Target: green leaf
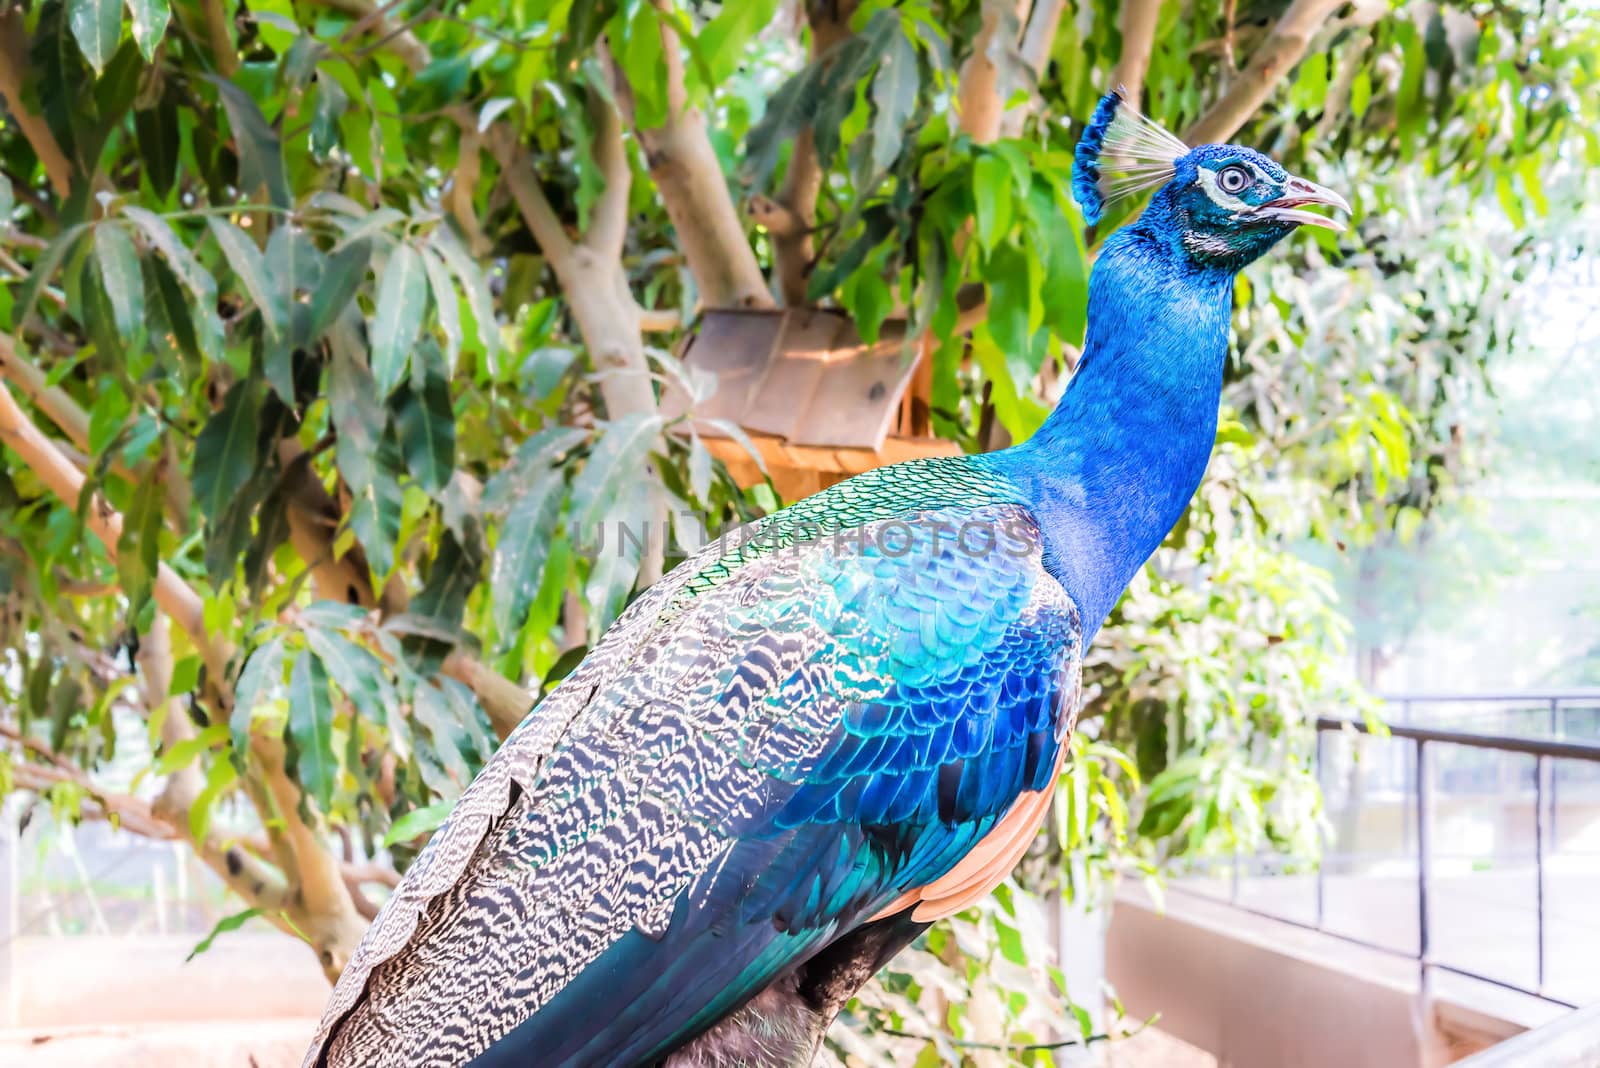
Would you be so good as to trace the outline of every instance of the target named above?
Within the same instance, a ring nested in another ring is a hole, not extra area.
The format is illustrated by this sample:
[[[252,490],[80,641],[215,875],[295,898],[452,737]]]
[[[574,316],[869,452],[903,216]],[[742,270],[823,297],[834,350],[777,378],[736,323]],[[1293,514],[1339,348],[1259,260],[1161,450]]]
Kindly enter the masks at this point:
[[[822,80],[822,66],[813,62],[798,72],[776,90],[768,101],[762,119],[747,133],[744,169],[745,179],[756,188],[764,187],[776,165],[781,148],[792,142],[802,128],[810,122],[815,111],[817,94]]]
[[[71,30],[84,56],[98,74],[102,73],[120,42],[122,6],[121,0],[68,0],[68,19]]]
[[[138,615],[152,589],[159,565],[159,546],[164,502],[158,465],[151,465],[149,472],[141,482],[124,514],[116,561],[119,585],[129,600],[131,617]]]
[[[153,765],[154,772],[159,775],[168,775],[186,768],[212,747],[226,740],[228,728],[218,723],[165,749]]]
[[[359,493],[371,484],[374,478],[374,467],[386,423],[385,413],[370,372],[360,358],[353,332],[348,323],[341,323],[334,329],[329,384],[331,417],[338,435],[335,447],[335,464],[352,491]]]
[[[283,336],[283,325],[280,318],[280,308],[274,291],[267,277],[264,259],[260,251],[240,228],[220,216],[210,216],[207,221],[230,266],[239,278],[258,309],[270,337],[275,339]]]
[[[863,213],[863,231],[860,237],[827,268],[814,271],[808,283],[808,297],[814,301],[830,293],[841,280],[854,274],[868,255],[894,231],[895,221],[892,212],[882,205],[876,205]]]
[[[460,627],[468,597],[482,577],[482,554],[480,537],[475,536],[464,541],[449,526],[440,537],[438,548],[428,566],[425,585],[411,603],[413,612],[436,619],[452,627]]]
[[[338,760],[333,741],[333,707],[327,670],[318,656],[308,649],[299,656],[291,673],[289,692],[289,739],[299,782],[325,813],[330,809],[338,772]]]
[[[613,34],[622,38],[623,44],[619,58],[634,95],[635,124],[638,129],[654,129],[664,125],[668,113],[663,48],[660,15],[652,3],[639,3],[627,21],[625,35]],[[625,16],[619,16],[615,26],[622,26]]]
[[[990,259],[988,272],[989,302],[987,326],[1012,368],[1012,374],[1020,386],[1030,377],[1031,368],[1025,357],[1030,342],[1029,317],[1030,296],[1028,284],[1028,266],[1026,256],[1007,243],[995,251]]]
[[[340,119],[349,108],[349,96],[338,82],[330,77],[323,77],[317,81],[317,98],[310,132],[309,145],[312,154],[320,159],[325,158],[340,145]]]
[[[411,376],[396,394],[395,427],[407,467],[420,486],[431,494],[440,492],[453,474],[455,461],[455,419],[451,405],[449,383],[446,378],[430,371],[424,374],[421,389],[416,388],[416,375]]]
[[[363,547],[380,586],[393,568],[395,545],[399,537],[402,514],[403,497],[398,478],[402,461],[392,435],[384,434],[379,438],[377,450],[369,466],[368,482],[359,488],[351,487],[354,498],[350,513],[350,525]]]
[[[372,372],[381,397],[390,394],[405,376],[411,350],[418,338],[428,301],[426,271],[420,254],[409,244],[403,242],[396,245],[385,267],[371,329]]]
[[[266,121],[255,101],[241,88],[218,76],[206,75],[206,80],[215,85],[227,114],[239,154],[239,186],[246,196],[253,196],[256,190],[265,186],[271,204],[279,208],[289,208],[291,200],[279,136]]]
[[[304,631],[308,644],[335,683],[361,715],[375,724],[382,725],[387,721],[389,708],[395,704],[395,694],[382,663],[370,651],[335,632],[315,626],[306,626]]]
[[[696,500],[703,504],[708,503],[713,471],[713,458],[703,443],[698,433],[691,432],[691,447],[688,465],[690,490]]]
[[[413,809],[394,822],[382,839],[382,847],[387,848],[397,843],[407,842],[422,835],[429,834],[445,822],[456,804],[455,800],[440,800],[421,808]]]
[[[350,244],[384,233],[399,224],[403,224],[407,218],[405,214],[391,207],[381,207],[369,212],[359,212],[348,219],[335,219],[342,228],[347,222],[351,224],[343,231],[339,240],[335,245],[333,251],[338,252]]]
[[[717,15],[708,22],[698,35],[699,50],[708,68],[712,88],[723,85],[737,70],[751,41],[772,22],[780,0],[740,0],[733,3],[724,3]]]
[[[905,128],[915,108],[920,82],[920,75],[915,48],[897,23],[886,52],[882,55],[871,89],[873,108],[871,155],[874,176],[884,173],[900,154]]]
[[[188,359],[198,364],[203,358],[199,348],[190,310],[176,278],[168,266],[158,256],[147,256],[142,263],[146,294],[147,334],[157,351],[167,356],[177,365]]]
[[[264,690],[281,684],[284,647],[281,636],[276,637],[255,649],[246,660],[235,686],[235,704],[230,714],[229,725],[235,766],[242,771],[250,745],[250,734],[253,712]]]
[[[1086,328],[1089,264],[1081,233],[1072,222],[1074,215],[1061,209],[1045,179],[1039,179],[1030,184],[1024,205],[1031,222],[1032,253],[1045,261],[1045,276],[1041,294],[1046,321],[1062,340],[1073,346],[1081,346]]]
[[[300,90],[309,85],[316,72],[317,64],[330,53],[329,47],[310,34],[300,33],[291,20],[289,25],[295,29],[292,42],[283,56],[280,71],[281,83],[291,89]]]
[[[11,217],[15,209],[14,190],[9,178],[0,173],[0,231],[7,229],[11,224]]]
[[[1364,117],[1372,96],[1372,83],[1370,74],[1363,68],[1352,81],[1349,98],[1349,106],[1351,111],[1358,119]]]
[[[477,334],[487,360],[492,367],[499,350],[499,334],[494,301],[482,272],[477,264],[447,227],[435,228],[430,238],[430,246],[439,253],[455,275],[467,296],[469,308],[476,322]]]
[[[158,196],[164,198],[168,196],[176,179],[179,159],[182,149],[177,106],[169,92],[153,107],[136,110],[134,116],[136,137],[140,158],[145,162],[145,174]],[[160,0],[164,8],[166,0]]]
[[[550,471],[519,496],[502,524],[492,563],[490,588],[493,592],[495,627],[505,645],[519,631],[540,588],[544,567],[554,536],[565,486],[559,471]]]
[[[332,600],[316,600],[299,610],[298,621],[302,626],[338,630],[354,627],[362,623],[368,615],[368,611],[360,606]]]
[[[708,418],[702,421],[707,425],[733,440],[740,445],[764,476],[770,476],[764,456],[745,431],[734,420]]]
[[[90,409],[88,425],[88,443],[90,454],[97,458],[102,457],[117,439],[126,423],[131,410],[131,402],[121,390],[104,390],[99,393]]]
[[[480,110],[477,122],[477,128],[480,133],[486,132],[496,119],[507,110],[515,106],[517,102],[515,98],[502,96],[494,98],[486,102]]]
[[[1526,228],[1526,216],[1521,199],[1514,186],[1510,174],[1502,172],[1495,178],[1495,191],[1501,206],[1514,228],[1520,231]]]
[[[447,796],[456,796],[470,781],[473,775],[464,758],[462,744],[466,739],[465,732],[449,702],[441,690],[429,682],[418,683],[413,693],[412,710],[415,721],[425,729],[430,746],[418,745],[419,758],[430,752],[436,758],[444,777],[431,776],[430,787]]]
[[[630,413],[608,425],[574,482],[572,496],[572,516],[580,538],[590,539],[598,534],[597,525],[602,522],[623,486],[638,478],[648,455],[660,432],[661,420],[660,416],[641,413]]]
[[[204,841],[208,832],[216,799],[237,782],[237,773],[232,763],[226,760],[212,762],[206,772],[206,783],[190,807],[188,820],[192,838],[196,841]]]
[[[453,374],[461,349],[462,337],[460,318],[460,301],[444,261],[434,248],[425,246],[420,250],[433,300],[433,305],[437,309],[440,326],[446,337],[446,358],[448,367]]]
[[[253,907],[224,918],[218,922],[207,936],[194,947],[186,958],[185,963],[191,962],[199,955],[210,949],[217,937],[223,934],[236,931],[252,918],[263,914],[263,909]]]
[[[26,322],[42,290],[67,256],[73,252],[79,239],[87,228],[87,224],[77,224],[60,233],[45,249],[36,261],[26,280],[18,290],[14,306],[13,324],[19,328]]]
[[[163,37],[170,18],[169,0],[127,0],[127,7],[133,23],[133,36],[146,62],[152,61],[156,50]]]
[[[191,250],[185,246],[165,219],[143,208],[133,205],[124,205],[122,214],[139,227],[152,247],[161,253],[170,269],[191,293],[199,306],[207,306],[214,317],[217,290],[213,277],[200,263]],[[221,335],[220,321],[216,331]]]
[[[230,389],[220,409],[212,415],[196,441],[192,477],[195,496],[208,520],[215,522],[220,519],[234,497],[250,478],[256,466],[259,411],[259,403],[252,381],[242,380]]]
[[[75,286],[69,280],[66,290],[69,311],[83,322],[96,351],[113,360],[120,360],[124,354],[124,336],[117,327],[114,312],[100,272],[97,257],[85,256],[81,261]]]
[[[366,275],[370,260],[372,246],[370,241],[360,240],[340,248],[327,257],[321,282],[311,297],[308,331],[308,343],[320,338],[333,324],[355,296]]]
[[[274,294],[276,313],[283,326],[286,344],[303,348],[310,345],[313,302],[326,283],[327,258],[317,246],[305,228],[288,223],[275,228],[267,242],[263,258],[264,269]],[[292,403],[291,397],[285,396],[286,403]]]
[[[874,256],[848,280],[841,294],[841,301],[850,309],[861,340],[870,346],[877,343],[881,326],[893,307],[893,296],[883,277],[883,264],[880,257]]]
[[[1003,159],[994,155],[986,155],[975,161],[973,173],[973,188],[977,236],[984,250],[992,250],[1010,229],[1012,218],[1012,176],[1009,164]]]
[[[636,582],[645,544],[649,538],[662,537],[664,532],[647,530],[650,493],[641,485],[633,492],[622,494],[612,502],[609,513],[589,528],[580,528],[579,541],[598,545],[598,551],[591,558],[588,578],[584,588],[584,596],[591,609],[590,634],[595,641],[621,612],[627,595]]]
[[[578,427],[551,426],[525,440],[514,455],[486,484],[481,498],[484,511],[490,514],[503,513],[545,476],[564,455],[589,438],[589,431]]]
[[[142,326],[145,312],[143,279],[134,245],[120,225],[113,222],[103,222],[95,226],[94,243],[102,280],[111,304],[117,329],[128,339],[135,337]]]

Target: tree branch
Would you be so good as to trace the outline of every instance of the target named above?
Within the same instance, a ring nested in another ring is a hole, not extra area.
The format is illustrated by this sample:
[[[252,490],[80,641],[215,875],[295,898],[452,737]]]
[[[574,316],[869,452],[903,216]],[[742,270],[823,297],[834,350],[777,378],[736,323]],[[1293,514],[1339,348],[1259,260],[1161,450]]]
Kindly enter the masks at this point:
[[[306,801],[307,818],[301,818],[302,793],[284,770],[282,741],[253,735],[250,747],[266,789],[251,791],[271,832],[275,819],[280,829],[272,835],[275,844],[282,843],[285,874],[295,877],[287,908],[296,925],[308,934],[330,980],[336,978],[365,928],[343,884],[336,860],[316,837],[317,816]],[[152,593],[159,607],[183,628],[205,664],[214,707],[225,712],[233,703],[228,670],[234,653],[231,644],[207,631],[201,597],[164,563],[160,564]],[[77,502],[82,493],[85,477],[21,411],[7,387],[0,384],[0,441],[12,448],[62,502]],[[87,523],[114,561],[122,527],[122,517],[97,493],[87,506]]]
[[[488,138],[490,150],[500,164],[502,180],[511,194],[525,222],[544,255],[558,275],[571,268],[575,246],[564,230],[532,168],[529,158],[511,129],[497,122],[491,129]]]
[[[1066,0],[1036,0],[1027,23],[1019,50],[1022,57],[1037,78],[1042,78],[1049,61],[1060,19],[1066,5]]]
[[[1054,40],[1067,0],[1035,0],[1018,50],[1023,62],[1032,72],[1036,85],[1030,92],[1030,100],[1027,108],[1012,108],[1004,113],[1001,120],[1002,136],[1015,138],[1021,134],[1028,118],[1042,106],[1043,99],[1035,87],[1043,77],[1050,60]]]
[[[960,71],[958,90],[958,107],[961,129],[979,144],[991,143],[998,136],[1005,102],[1001,94],[1000,71],[992,56],[993,49],[1016,47],[1016,38],[1007,39],[1021,24],[1028,11],[1028,0],[984,0],[982,26],[974,41],[973,50]]]
[[[200,9],[204,19],[206,33],[218,74],[230,80],[240,67],[237,50],[230,32],[230,22],[223,0],[200,0]]]
[[[49,384],[45,374],[19,355],[11,336],[0,332],[0,381],[10,381],[82,451],[89,448],[89,420],[87,414],[65,390]],[[177,469],[173,453],[168,448],[160,459],[158,477],[162,487],[168,513],[178,530],[186,530],[191,491],[187,480]],[[144,482],[148,473],[144,465],[133,469],[120,460],[113,460],[110,470],[136,484]]]
[[[611,62],[618,103],[641,144],[649,171],[664,204],[706,307],[769,307],[774,304],[708,135],[703,114],[688,105],[681,45],[675,32],[664,19],[660,20],[668,111],[662,126],[646,129],[638,125],[631,89],[618,66]],[[665,6],[665,0],[656,0],[658,8]]]
[[[467,686],[475,695],[487,714],[498,737],[503,741],[534,707],[535,699],[525,688],[509,680],[470,655],[458,650],[448,655],[441,668],[441,672]]]
[[[49,766],[21,763],[13,765],[12,772],[19,786],[41,793],[59,784],[68,783],[83,791],[102,817],[133,833],[157,840],[190,840],[198,855],[246,904],[266,910],[283,908],[286,898],[282,877],[245,851],[221,845],[220,839],[211,836],[203,843],[192,841],[185,818],[176,820],[139,798],[107,791],[96,785],[82,769],[56,754],[36,740],[23,735],[8,724],[0,723],[0,735],[48,760]]]
[[[667,309],[653,309],[640,307],[638,313],[641,331],[656,333],[673,332],[683,327],[684,323],[678,311]]]
[[[1144,83],[1150,60],[1154,36],[1162,5],[1162,0],[1130,0],[1122,4],[1119,14],[1119,29],[1123,47],[1114,74],[1113,85],[1123,87],[1136,108],[1142,105]]]
[[[0,436],[64,503],[76,503],[85,483],[84,475],[25,417],[6,386],[0,384]],[[154,596],[159,606],[184,628],[199,651],[214,684],[225,687],[232,650],[227,643],[209,634],[205,628],[203,603],[199,595],[163,563],[154,582]],[[97,494],[87,510],[87,523],[114,559],[122,527],[122,517]]]
[[[598,114],[595,142],[596,163],[605,181],[605,188],[596,206],[583,242],[600,255],[620,258],[627,232],[628,207],[632,173],[623,138],[621,120],[615,108],[601,100],[595,110]]]
[[[408,26],[394,26],[384,15],[384,10],[393,4],[380,8],[366,0],[321,0],[323,6],[358,19],[346,33],[347,38],[370,31],[415,74],[426,68],[431,61],[431,52],[415,35]]]
[[[1279,83],[1303,57],[1320,27],[1342,4],[1345,0],[1294,0],[1263,43],[1257,47],[1245,69],[1234,79],[1227,90],[1183,136],[1189,144],[1222,142],[1233,136],[1265,102]]]
[[[44,168],[52,187],[58,196],[65,198],[71,193],[73,169],[42,116],[33,113],[24,106],[22,90],[25,73],[29,68],[27,38],[21,9],[8,4],[7,10],[0,11],[0,97],[4,97],[8,110]]]
[[[748,209],[753,219],[768,229],[773,244],[774,278],[783,305],[790,307],[805,306],[808,295],[808,277],[815,255],[813,236],[816,216],[816,202],[822,188],[823,162],[817,158],[813,130],[808,123],[795,139],[783,183],[775,198],[753,197]],[[815,62],[831,53],[852,34],[848,25],[858,6],[857,0],[811,0],[806,5],[806,17],[811,32],[810,61]]]

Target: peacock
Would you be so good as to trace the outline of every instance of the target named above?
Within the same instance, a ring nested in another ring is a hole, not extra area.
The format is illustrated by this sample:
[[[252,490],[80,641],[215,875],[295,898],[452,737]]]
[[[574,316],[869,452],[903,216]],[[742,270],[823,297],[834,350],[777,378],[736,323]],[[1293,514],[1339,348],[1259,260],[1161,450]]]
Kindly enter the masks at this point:
[[[869,471],[757,521],[743,538],[710,544],[643,593],[504,743],[406,873],[343,971],[304,1063],[308,1066],[765,1066],[810,1064],[833,1017],[874,972],[934,922],[969,907],[1008,875],[1043,821],[1077,715],[1083,652],[1130,580],[1186,509],[1214,444],[1236,273],[1301,225],[1344,228],[1308,206],[1350,209],[1342,197],[1239,145],[1187,146],[1114,91],[1101,99],[1076,149],[1072,192],[1092,225],[1113,200],[1154,189],[1143,213],[1107,238],[1091,274],[1086,346],[1061,401],[1027,441],[994,454],[916,460]]]

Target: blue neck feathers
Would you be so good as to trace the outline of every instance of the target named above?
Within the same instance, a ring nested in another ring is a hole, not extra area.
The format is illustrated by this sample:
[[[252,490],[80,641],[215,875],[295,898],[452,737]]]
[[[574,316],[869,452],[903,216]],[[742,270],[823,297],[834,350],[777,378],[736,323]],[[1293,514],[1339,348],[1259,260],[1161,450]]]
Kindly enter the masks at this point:
[[[1231,317],[1233,270],[1203,268],[1181,248],[1175,234],[1147,211],[1145,218],[1109,237],[1091,275],[1086,344],[1080,364],[1056,410],[1030,440],[987,459],[1017,485],[1041,522],[1046,546],[1046,566],[1079,605],[1087,637],[1096,632],[1128,583],[1182,515],[1203,474],[1213,446]]]

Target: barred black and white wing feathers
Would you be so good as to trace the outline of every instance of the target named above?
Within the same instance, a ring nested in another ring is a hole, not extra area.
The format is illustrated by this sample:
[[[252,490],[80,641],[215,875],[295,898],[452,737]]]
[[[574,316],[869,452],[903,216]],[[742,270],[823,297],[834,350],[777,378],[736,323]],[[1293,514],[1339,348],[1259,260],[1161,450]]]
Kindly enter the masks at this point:
[[[402,882],[340,980],[307,1065],[577,1065],[650,1063],[705,1030],[783,973],[885,908],[915,907],[924,889],[974,881],[957,870],[1023,797],[1053,783],[1076,683],[1079,626],[1074,607],[1042,566],[1038,528],[1024,507],[994,505],[919,512],[750,559],[690,597],[682,593],[711,560],[690,560],[639,601],[580,666],[509,739]],[[965,523],[999,535],[981,552],[953,536]]]

